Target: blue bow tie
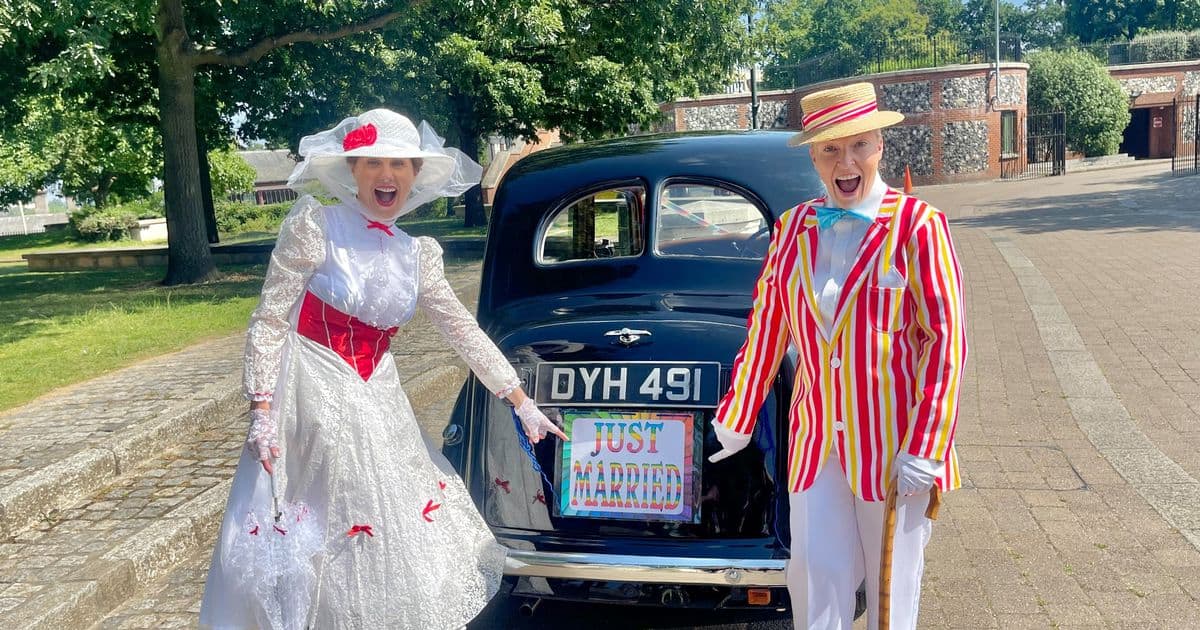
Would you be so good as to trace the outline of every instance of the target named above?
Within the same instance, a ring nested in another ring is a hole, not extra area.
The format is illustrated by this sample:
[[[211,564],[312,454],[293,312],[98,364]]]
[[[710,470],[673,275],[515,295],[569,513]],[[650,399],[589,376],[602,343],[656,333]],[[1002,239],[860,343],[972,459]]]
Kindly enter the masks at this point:
[[[854,218],[869,223],[873,221],[872,217],[868,215],[865,211],[855,209],[847,210],[838,208],[818,206],[814,206],[816,209],[816,215],[819,229],[827,229],[839,221],[845,218]]]

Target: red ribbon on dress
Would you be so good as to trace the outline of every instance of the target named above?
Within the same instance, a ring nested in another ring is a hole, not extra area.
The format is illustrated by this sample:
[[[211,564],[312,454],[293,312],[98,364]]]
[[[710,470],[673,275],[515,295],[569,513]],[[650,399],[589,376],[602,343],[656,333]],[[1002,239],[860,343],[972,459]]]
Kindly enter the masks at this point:
[[[353,525],[347,533],[347,537],[353,537],[360,533],[364,533],[370,537],[373,537],[373,533],[371,525],[367,524],[362,525]]]
[[[384,223],[368,219],[367,220],[367,229],[377,229],[383,232],[389,236],[394,236],[390,226]]]
[[[356,370],[364,381],[368,380],[376,367],[390,347],[390,339],[399,328],[393,327],[385,330],[373,327],[352,316],[342,312],[325,303],[313,293],[307,292],[304,297],[297,324],[297,333],[333,350]]]
[[[494,479],[494,483],[505,491],[506,495],[511,493],[510,485],[510,481],[501,479],[499,476]]]

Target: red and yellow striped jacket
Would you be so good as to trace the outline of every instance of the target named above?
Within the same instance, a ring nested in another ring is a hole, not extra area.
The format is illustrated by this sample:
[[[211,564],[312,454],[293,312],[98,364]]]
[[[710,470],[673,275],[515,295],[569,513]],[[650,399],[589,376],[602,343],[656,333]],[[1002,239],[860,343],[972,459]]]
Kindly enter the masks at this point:
[[[718,406],[716,418],[725,428],[749,435],[790,342],[796,347],[798,361],[789,414],[789,486],[794,493],[808,489],[835,446],[853,494],[869,502],[884,499],[893,460],[898,452],[947,462],[945,474],[937,483],[944,491],[960,487],[958,463],[953,446],[961,378],[966,355],[961,274],[944,214],[922,201],[889,188],[842,288],[829,340],[823,335],[812,285],[818,235],[815,206],[825,202],[820,198],[788,210],[779,220],[755,290],[746,341],[733,362],[731,387]]]

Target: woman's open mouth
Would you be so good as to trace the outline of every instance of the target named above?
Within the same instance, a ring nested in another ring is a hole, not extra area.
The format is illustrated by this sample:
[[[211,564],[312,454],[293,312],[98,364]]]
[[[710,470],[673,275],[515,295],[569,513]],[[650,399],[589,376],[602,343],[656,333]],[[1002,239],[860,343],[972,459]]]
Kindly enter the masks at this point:
[[[835,178],[835,182],[839,190],[844,194],[852,194],[857,191],[861,183],[862,178],[859,174],[854,176],[842,176]]]
[[[389,207],[395,203],[397,196],[397,188],[393,186],[382,186],[374,188],[374,194],[376,202],[382,207]]]

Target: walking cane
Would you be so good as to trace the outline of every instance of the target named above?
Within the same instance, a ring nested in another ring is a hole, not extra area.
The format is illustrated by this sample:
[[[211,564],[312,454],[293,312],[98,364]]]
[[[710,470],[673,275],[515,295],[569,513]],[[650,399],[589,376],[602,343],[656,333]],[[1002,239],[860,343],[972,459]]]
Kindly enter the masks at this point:
[[[879,630],[890,630],[890,612],[891,582],[895,527],[897,518],[897,485],[893,483],[888,491],[886,499],[880,558],[880,563],[878,625]],[[940,490],[935,484],[930,492],[930,497],[925,516],[931,520],[936,520],[940,506]]]

